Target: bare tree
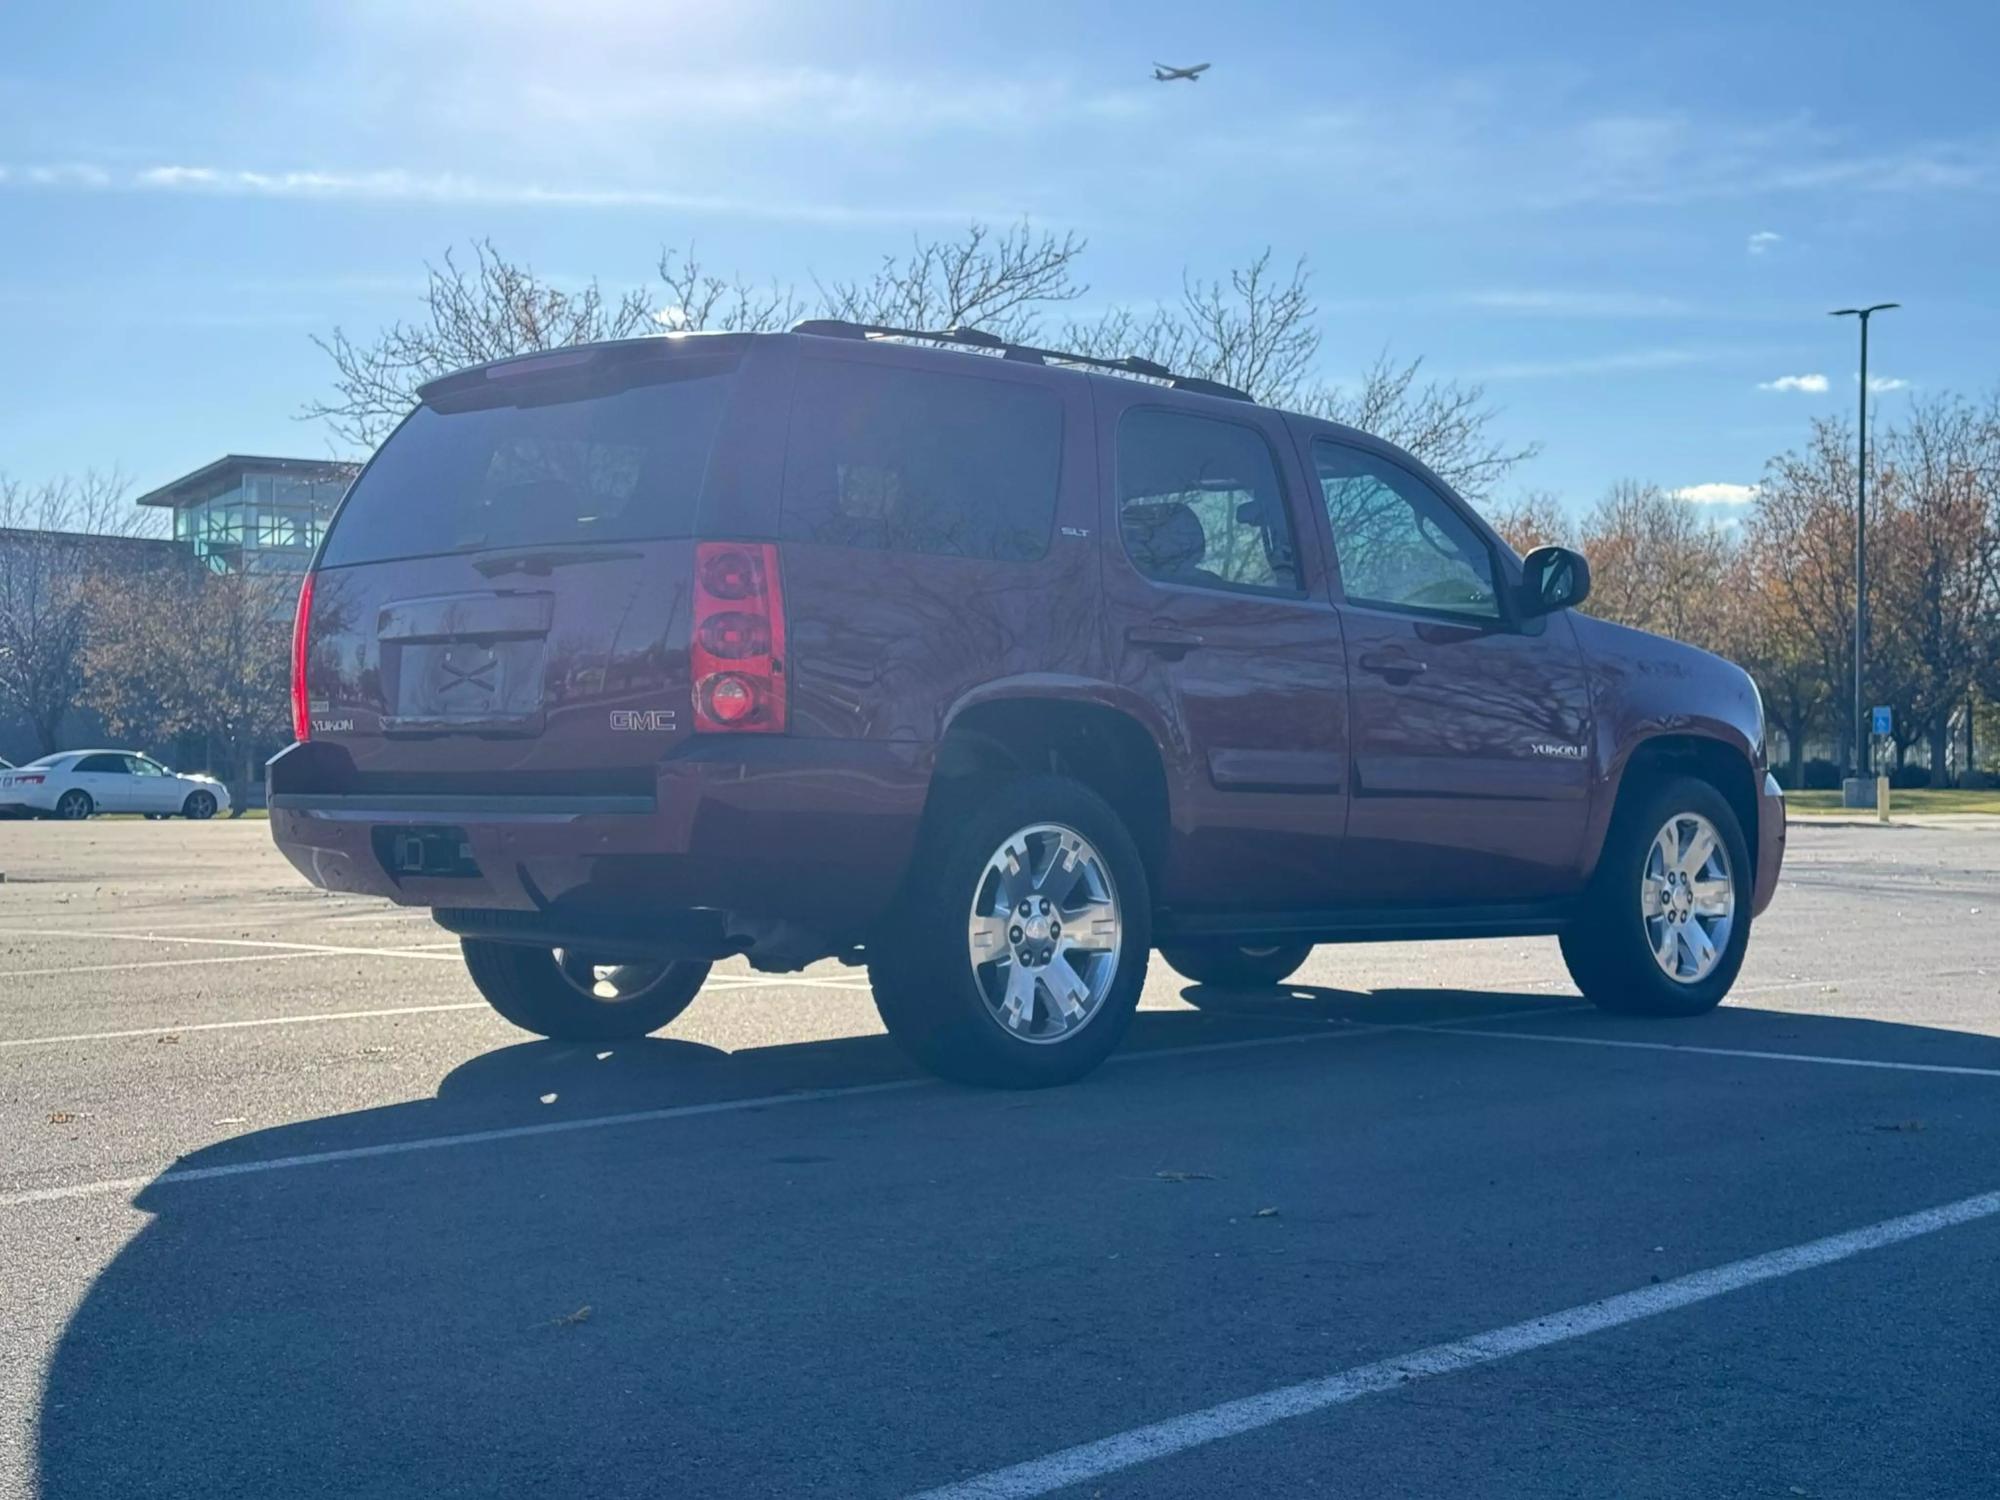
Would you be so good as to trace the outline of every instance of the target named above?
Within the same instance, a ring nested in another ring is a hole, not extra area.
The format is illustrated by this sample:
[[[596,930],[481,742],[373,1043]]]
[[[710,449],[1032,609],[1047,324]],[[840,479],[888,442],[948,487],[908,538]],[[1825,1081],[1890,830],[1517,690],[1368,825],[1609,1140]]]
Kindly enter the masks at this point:
[[[1758,553],[1769,598],[1768,628],[1787,633],[1810,658],[1828,691],[1837,756],[1845,765],[1855,765],[1852,716],[1843,710],[1846,685],[1852,682],[1853,560],[1855,474],[1853,429],[1839,419],[1817,419],[1803,450],[1781,454],[1768,462],[1745,539]],[[1871,475],[1871,490],[1882,493],[1883,475]]]
[[[1037,232],[1024,220],[997,234],[976,221],[956,240],[913,240],[906,256],[884,255],[872,275],[864,280],[817,282],[821,316],[912,329],[975,327],[1011,341],[1028,342],[1037,337],[1045,312],[1082,296],[1088,287],[1075,279],[1075,269],[1087,243],[1073,233]]]
[[[1180,300],[1157,305],[1148,313],[1125,307],[1113,308],[1094,322],[1069,324],[1062,337],[1063,347],[1104,359],[1133,355],[1175,372],[1215,380],[1239,388],[1260,401],[1292,405],[1306,392],[1306,381],[1321,346],[1306,264],[1302,259],[1284,280],[1273,276],[1268,248],[1246,267],[1230,272],[1228,285],[1184,275]]]
[[[1510,502],[1485,507],[1487,519],[1515,551],[1523,556],[1539,547],[1549,545],[1573,546],[1576,528],[1556,497],[1545,491],[1533,491]]]
[[[323,420],[338,440],[358,450],[373,449],[416,403],[418,386],[467,365],[550,348],[661,331],[650,299],[638,289],[607,297],[594,279],[577,291],[556,286],[522,264],[506,260],[489,240],[473,243],[473,265],[466,267],[448,250],[439,265],[428,265],[424,315],[413,321],[393,323],[368,343],[356,343],[340,328],[314,341],[334,364],[333,395],[307,405],[302,415]]]
[[[657,269],[666,299],[653,318],[666,331],[763,332],[786,328],[803,316],[804,307],[792,288],[775,280],[756,286],[739,276],[724,277],[711,272],[698,261],[692,244],[684,251],[662,250]]]
[[[137,550],[122,543],[159,529],[160,517],[128,503],[129,482],[116,471],[61,479],[32,488],[0,475],[0,707],[19,715],[32,728],[42,754],[57,750],[61,724],[78,699],[91,630],[90,591],[95,578],[128,571],[138,562]]]
[[[298,583],[286,574],[222,572],[191,566],[163,574],[146,591],[97,586],[90,601],[95,623],[86,657],[86,696],[116,732],[151,741],[196,735],[207,743],[210,763],[221,768],[237,815],[247,807],[259,748],[283,740],[289,734],[290,610]]]
[[[1593,592],[1583,608],[1593,615],[1713,649],[1721,645],[1723,631],[1715,597],[1731,554],[1730,538],[1689,503],[1650,485],[1621,480],[1604,495],[1585,518],[1580,529],[1581,548],[1592,562]]]
[[[1539,451],[1537,445],[1511,447],[1492,436],[1497,415],[1480,385],[1421,379],[1422,358],[1398,362],[1386,352],[1378,355],[1355,388],[1323,384],[1316,375],[1322,344],[1306,261],[1297,261],[1287,276],[1274,275],[1268,249],[1223,282],[1184,278],[1180,301],[1156,306],[1149,314],[1116,307],[1091,323],[1071,324],[1064,333],[1065,346],[1100,357],[1134,354],[1172,370],[1237,386],[1259,401],[1321,416],[1381,437],[1409,451],[1475,504],[1484,501],[1507,474]]]
[[[782,281],[757,282],[712,272],[692,249],[663,251],[658,261],[659,293],[606,295],[594,281],[579,292],[554,287],[484,242],[475,243],[469,268],[448,253],[429,273],[424,316],[389,327],[372,342],[358,344],[340,329],[317,341],[334,365],[333,395],[306,408],[349,447],[372,448],[413,405],[422,382],[462,366],[517,353],[602,338],[685,331],[765,331],[788,326],[804,313],[904,328],[974,327],[1013,341],[1040,342],[1048,319],[1088,291],[1077,273],[1087,242],[1075,235],[1037,231],[1025,221],[1001,231],[973,222],[960,237],[913,241],[906,253],[885,255],[868,277],[814,281],[812,299]],[[1421,379],[1422,361],[1379,357],[1354,390],[1325,386],[1314,377],[1322,342],[1305,262],[1275,273],[1269,250],[1220,280],[1184,276],[1179,300],[1150,308],[1115,307],[1094,321],[1068,321],[1046,340],[1096,358],[1136,355],[1173,370],[1234,385],[1267,402],[1327,416],[1400,443],[1474,501],[1485,499],[1504,476],[1538,449],[1499,442],[1491,432],[1497,416],[1479,385]]]
[[[1880,622],[1874,644],[1899,713],[1898,764],[1908,744],[1927,740],[1933,785],[1947,784],[1950,721],[1994,656],[2000,594],[2000,402],[1979,409],[1952,395],[1912,402],[1906,422],[1884,434],[1880,449],[1887,474],[1873,530],[1877,560],[1870,613]]]
[[[1769,728],[1784,736],[1789,787],[1801,786],[1807,740],[1825,726],[1833,697],[1813,640],[1794,611],[1788,607],[1776,573],[1787,560],[1780,552],[1785,543],[1768,528],[1751,528],[1733,550],[1725,571],[1712,593],[1718,612],[1720,636],[1715,648],[1747,670],[1759,686]]]

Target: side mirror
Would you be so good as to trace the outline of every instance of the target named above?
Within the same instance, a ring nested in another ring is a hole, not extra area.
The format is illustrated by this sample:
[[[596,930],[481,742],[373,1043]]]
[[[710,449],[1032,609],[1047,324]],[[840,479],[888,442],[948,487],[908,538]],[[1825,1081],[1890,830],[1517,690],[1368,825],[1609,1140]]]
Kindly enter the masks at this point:
[[[1557,546],[1542,546],[1529,553],[1524,561],[1519,601],[1523,618],[1536,617],[1581,604],[1591,592],[1591,575],[1587,559],[1575,550]]]

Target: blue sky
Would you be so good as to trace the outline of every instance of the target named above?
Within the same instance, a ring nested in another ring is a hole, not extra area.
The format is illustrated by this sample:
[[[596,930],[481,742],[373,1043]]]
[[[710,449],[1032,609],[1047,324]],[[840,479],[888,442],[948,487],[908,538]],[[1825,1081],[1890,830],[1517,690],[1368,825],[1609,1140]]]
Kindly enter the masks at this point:
[[[1906,303],[1878,322],[1872,365],[1887,415],[1913,393],[2000,385],[2000,128],[1990,75],[2000,22],[1991,0],[1894,8],[1853,4],[1345,4],[762,4],[762,0],[91,5],[0,8],[0,469],[29,481],[116,464],[148,488],[227,451],[325,453],[329,438],[294,413],[327,382],[313,331],[366,332],[413,309],[425,259],[479,235],[557,279],[644,284],[662,246],[694,240],[714,267],[788,279],[853,274],[916,234],[1020,216],[1089,237],[1090,306],[1171,295],[1184,270],[1219,275],[1263,248],[1310,259],[1322,308],[1326,376],[1359,371],[1383,347],[1487,386],[1507,437],[1545,445],[1517,480],[1580,506],[1621,476],[1677,487],[1744,486],[1819,413],[1853,408],[1854,329],[1823,312],[1862,299]],[[1152,59],[1215,64],[1198,86],[1148,82]]]

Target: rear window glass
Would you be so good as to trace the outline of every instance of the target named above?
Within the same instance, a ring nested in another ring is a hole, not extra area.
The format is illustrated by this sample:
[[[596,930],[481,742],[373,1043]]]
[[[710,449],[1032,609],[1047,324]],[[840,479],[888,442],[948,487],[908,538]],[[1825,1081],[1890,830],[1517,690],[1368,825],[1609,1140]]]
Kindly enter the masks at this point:
[[[691,536],[711,448],[731,382],[725,373],[701,373],[561,400],[450,411],[422,407],[391,437],[350,493],[329,533],[320,565],[336,566],[447,552],[516,546],[666,538]]]
[[[853,547],[1003,560],[1031,560],[1045,554],[1057,503],[1062,431],[1061,401],[1048,390],[1012,382],[869,366],[845,361],[805,361],[800,371],[791,420],[782,499],[782,534],[789,539]]]

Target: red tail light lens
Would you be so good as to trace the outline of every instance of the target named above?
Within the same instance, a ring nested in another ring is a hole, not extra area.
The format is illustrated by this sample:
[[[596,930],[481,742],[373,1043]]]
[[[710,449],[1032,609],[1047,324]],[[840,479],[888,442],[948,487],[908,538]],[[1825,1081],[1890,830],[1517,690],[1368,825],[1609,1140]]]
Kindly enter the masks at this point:
[[[307,670],[310,642],[310,628],[315,576],[311,570],[302,579],[295,618],[291,662],[291,707],[294,736],[297,741],[308,741],[311,731],[307,679]]]
[[[694,726],[697,732],[784,733],[787,725],[784,612],[776,546],[766,543],[701,542],[697,544],[690,663],[694,686]]]

